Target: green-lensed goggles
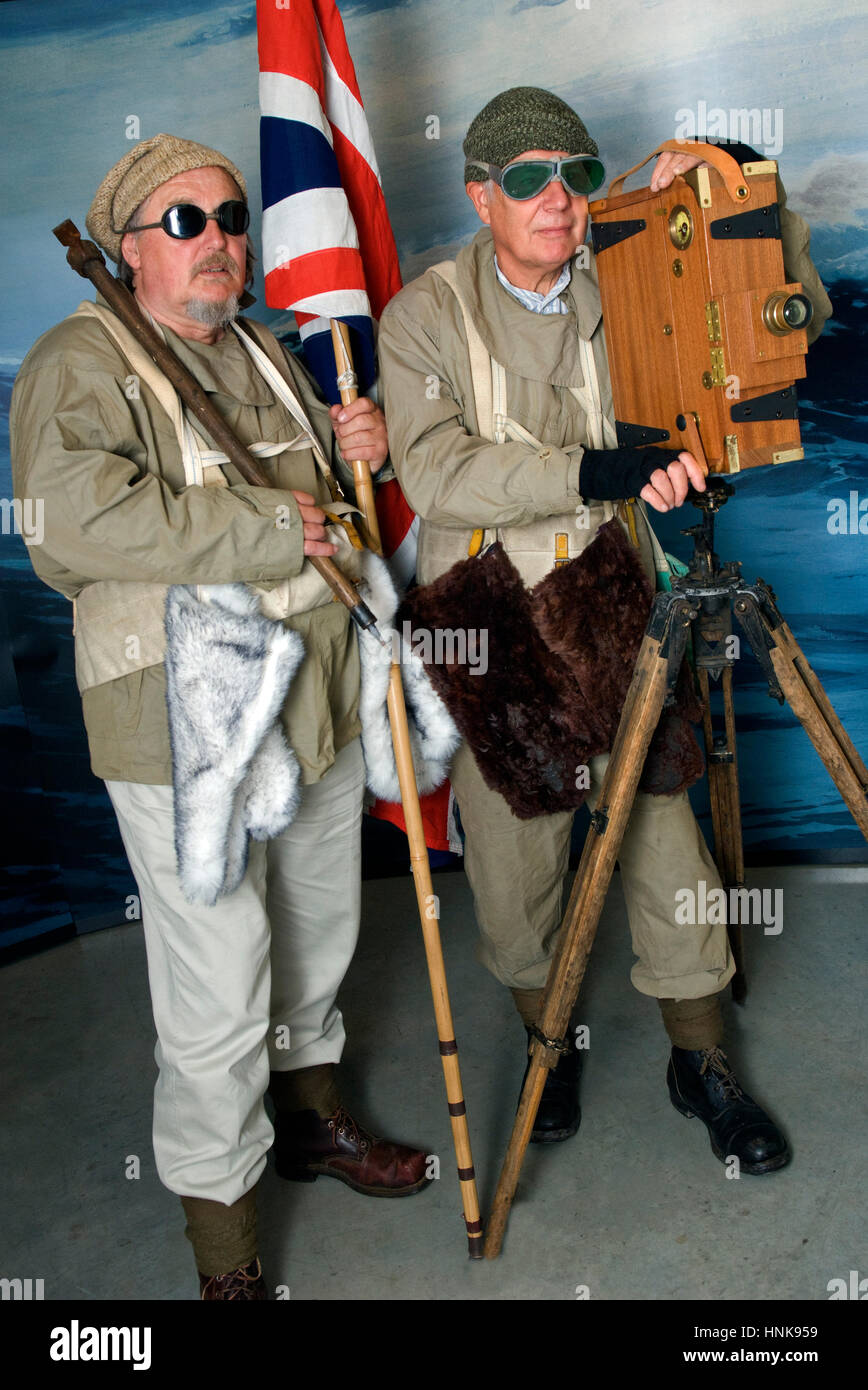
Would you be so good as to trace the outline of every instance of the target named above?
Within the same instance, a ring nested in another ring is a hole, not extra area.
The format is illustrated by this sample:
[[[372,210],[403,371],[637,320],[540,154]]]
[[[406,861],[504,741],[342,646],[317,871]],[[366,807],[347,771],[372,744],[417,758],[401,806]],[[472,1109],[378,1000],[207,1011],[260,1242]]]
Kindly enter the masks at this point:
[[[516,161],[502,168],[492,164],[482,164],[507,197],[520,201],[529,200],[542,192],[554,178],[559,178],[567,192],[575,197],[596,192],[602,185],[605,175],[604,166],[599,159],[588,156],[569,156],[556,160],[536,160]]]

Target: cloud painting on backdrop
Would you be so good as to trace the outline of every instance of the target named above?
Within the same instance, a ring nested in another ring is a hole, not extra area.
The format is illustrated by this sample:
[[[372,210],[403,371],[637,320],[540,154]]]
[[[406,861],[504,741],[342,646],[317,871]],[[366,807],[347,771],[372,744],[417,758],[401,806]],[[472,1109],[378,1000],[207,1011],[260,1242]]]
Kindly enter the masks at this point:
[[[577,108],[596,140],[610,176],[629,167],[664,138],[707,134],[742,139],[779,161],[791,205],[811,223],[813,256],[834,300],[835,316],[810,354],[807,379],[798,385],[805,461],[747,471],[719,525],[719,550],[774,586],[780,606],[863,756],[868,748],[868,428],[863,417],[864,373],[858,352],[868,276],[868,151],[865,144],[864,5],[845,0],[830,13],[802,0],[698,8],[687,0],[345,0],[340,7],[368,115],[406,281],[470,240],[476,221],[463,189],[461,143],[471,117],[498,91],[517,84],[548,86]],[[70,605],[35,579],[9,503],[8,406],[14,374],[36,337],[74,308],[90,289],[68,267],[50,228],[68,216],[80,225],[101,176],[137,139],[167,130],[224,149],[247,174],[258,236],[258,112],[255,7],[251,0],[112,0],[12,0],[0,7],[4,178],[0,413],[0,610],[2,726],[16,810],[8,850],[6,944],[21,945],[53,931],[59,940],[78,928],[134,915],[129,876],[102,785],[91,776],[72,669]],[[745,845],[753,857],[861,858],[864,841],[792,713],[770,700],[749,655],[735,667]],[[668,548],[688,553],[678,529],[693,517],[659,526]],[[255,313],[273,323],[286,317],[264,308],[260,274]]]

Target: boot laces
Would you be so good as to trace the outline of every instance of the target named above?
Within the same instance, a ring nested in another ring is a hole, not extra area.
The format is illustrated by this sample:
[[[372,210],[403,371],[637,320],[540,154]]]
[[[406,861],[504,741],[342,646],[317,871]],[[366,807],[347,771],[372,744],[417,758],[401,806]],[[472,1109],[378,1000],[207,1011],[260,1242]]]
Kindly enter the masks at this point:
[[[335,1130],[337,1134],[358,1146],[361,1152],[368,1152],[372,1147],[375,1141],[373,1135],[363,1129],[347,1111],[341,1107],[329,1121],[329,1126]]]
[[[718,1046],[708,1049],[702,1049],[703,1061],[700,1074],[704,1075],[709,1068],[719,1079],[720,1088],[725,1100],[740,1100],[744,1096],[724,1051]]]
[[[224,1301],[233,1301],[245,1297],[262,1276],[260,1260],[257,1256],[252,1263],[223,1275],[213,1276],[203,1288],[201,1297],[205,1300],[208,1290],[213,1287],[220,1290]]]

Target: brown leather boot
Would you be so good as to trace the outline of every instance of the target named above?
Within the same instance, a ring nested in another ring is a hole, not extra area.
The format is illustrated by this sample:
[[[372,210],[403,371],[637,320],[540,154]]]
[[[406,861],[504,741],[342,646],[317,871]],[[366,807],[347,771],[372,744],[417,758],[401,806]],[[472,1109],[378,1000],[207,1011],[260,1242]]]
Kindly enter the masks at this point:
[[[333,1176],[360,1193],[381,1197],[400,1197],[413,1194],[428,1185],[426,1174],[427,1155],[420,1150],[377,1137],[362,1128],[342,1106],[331,1115],[323,1118],[314,1110],[277,1114],[275,1118],[275,1164],[278,1175],[289,1180],[312,1182],[320,1175]]]
[[[228,1273],[211,1276],[199,1274],[200,1296],[203,1301],[264,1301],[268,1299],[267,1289],[262,1274],[259,1258],[255,1257],[250,1263]]]

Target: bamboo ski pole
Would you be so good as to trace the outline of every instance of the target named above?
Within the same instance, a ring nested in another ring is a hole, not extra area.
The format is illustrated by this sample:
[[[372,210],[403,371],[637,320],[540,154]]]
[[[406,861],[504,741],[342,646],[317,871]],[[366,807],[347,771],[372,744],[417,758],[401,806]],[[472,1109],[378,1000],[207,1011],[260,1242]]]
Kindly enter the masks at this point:
[[[470,1259],[482,1259],[483,1234],[453,1020],[450,1006],[437,912],[410,743],[404,695],[399,663],[392,661],[388,697],[388,709],[411,862],[431,988],[468,1241]],[[382,554],[370,467],[366,460],[352,462],[358,503],[364,515],[365,529],[372,549]],[[341,401],[346,405],[357,398],[356,379],[353,369],[347,325],[332,319],[331,326]]]

